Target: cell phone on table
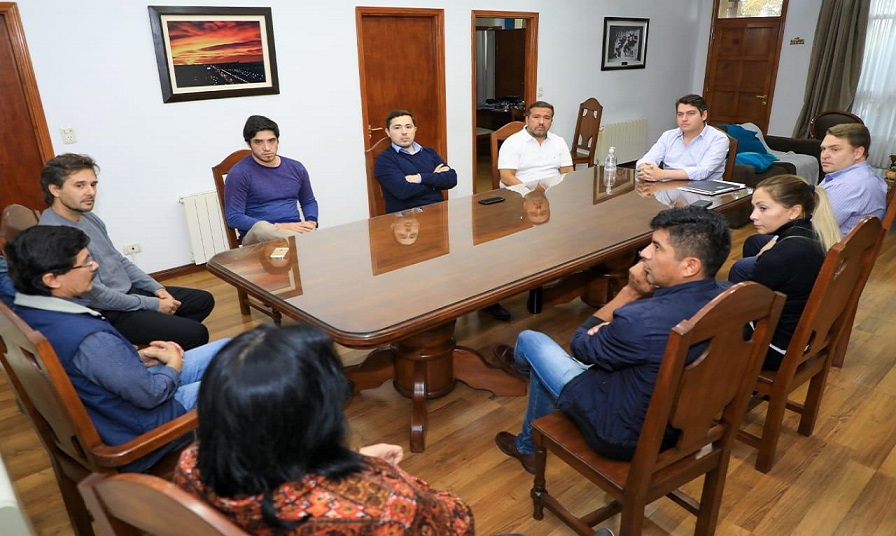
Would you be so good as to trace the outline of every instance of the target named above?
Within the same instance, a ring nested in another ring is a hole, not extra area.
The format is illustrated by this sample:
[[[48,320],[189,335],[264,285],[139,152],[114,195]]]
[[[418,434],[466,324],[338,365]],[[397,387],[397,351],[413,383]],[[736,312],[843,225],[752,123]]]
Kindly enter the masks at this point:
[[[713,204],[713,202],[708,200],[698,200],[693,203],[690,206],[698,208],[707,209]]]
[[[491,197],[483,199],[482,199],[477,202],[480,204],[485,205],[489,205],[499,203],[505,201],[505,198],[501,197]]]
[[[270,258],[276,260],[281,260],[285,258],[289,250],[289,247],[277,247],[270,253]]]

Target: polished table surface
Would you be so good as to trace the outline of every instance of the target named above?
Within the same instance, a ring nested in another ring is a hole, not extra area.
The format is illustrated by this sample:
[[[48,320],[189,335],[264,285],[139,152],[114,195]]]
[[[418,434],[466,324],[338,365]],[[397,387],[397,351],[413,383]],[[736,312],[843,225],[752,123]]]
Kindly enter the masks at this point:
[[[601,167],[581,169],[556,178],[525,197],[511,190],[498,190],[443,202],[400,214],[391,214],[216,254],[206,265],[212,273],[272,305],[288,317],[320,326],[338,342],[349,347],[377,347],[404,342],[403,354],[420,362],[431,359],[421,349],[432,341],[407,342],[422,334],[441,331],[439,339],[447,355],[455,354],[455,363],[436,373],[409,370],[404,376],[417,375],[425,390],[438,383],[437,392],[417,393],[411,377],[401,392],[416,399],[438,397],[453,389],[454,379],[501,394],[522,394],[518,385],[489,387],[497,375],[480,367],[474,372],[459,372],[458,353],[464,353],[465,364],[472,366],[471,350],[453,346],[453,322],[459,316],[598,264],[649,243],[651,217],[668,206],[682,206],[705,198],[724,211],[750,202],[748,189],[709,198],[677,190],[678,183],[638,183],[630,170],[619,168],[614,183],[608,186]],[[269,258],[276,247],[288,248],[284,259]],[[488,197],[503,197],[503,202],[485,205],[477,202]],[[394,357],[380,356],[380,370]],[[422,422],[416,446],[422,451]],[[394,373],[398,384],[401,375],[397,363]],[[371,381],[358,388],[370,388],[375,382]]]

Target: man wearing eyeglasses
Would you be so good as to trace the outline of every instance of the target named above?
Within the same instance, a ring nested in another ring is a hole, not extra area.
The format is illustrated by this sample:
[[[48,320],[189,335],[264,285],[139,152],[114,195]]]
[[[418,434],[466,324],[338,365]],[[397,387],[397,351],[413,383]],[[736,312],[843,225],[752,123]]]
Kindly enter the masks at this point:
[[[48,339],[104,442],[110,445],[119,445],[182,415],[196,406],[201,378],[209,362],[227,341],[221,340],[185,352],[177,342],[156,340],[139,351],[97,311],[84,306],[80,298],[90,292],[101,267],[88,252],[89,237],[80,230],[67,226],[35,226],[24,231],[6,246],[9,273],[17,291],[13,309],[29,326],[39,331]],[[125,471],[143,471],[184,441],[176,441],[124,467]]]
[[[84,295],[86,305],[101,312],[118,331],[134,344],[143,345],[155,340],[172,340],[187,350],[209,342],[208,329],[201,323],[211,312],[214,305],[214,296],[203,290],[163,286],[130,261],[115,248],[101,219],[93,213],[97,189],[97,164],[90,156],[75,154],[62,154],[49,160],[41,171],[40,182],[45,200],[49,206],[41,215],[39,225],[64,225],[80,229],[91,239],[87,250],[100,265],[92,289]]]

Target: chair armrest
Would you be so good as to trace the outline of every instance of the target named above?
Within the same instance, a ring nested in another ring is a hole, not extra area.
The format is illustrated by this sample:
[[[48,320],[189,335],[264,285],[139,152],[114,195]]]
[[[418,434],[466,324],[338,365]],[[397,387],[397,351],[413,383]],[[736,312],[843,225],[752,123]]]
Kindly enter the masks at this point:
[[[820,141],[813,139],[803,139],[768,135],[764,137],[767,144],[771,149],[785,152],[792,151],[796,153],[809,155],[820,158]]]
[[[121,466],[134,461],[195,430],[198,424],[197,411],[193,410],[185,414],[139,436],[123,444],[114,446],[103,445],[91,451],[91,455],[95,458],[97,465],[112,468]]]

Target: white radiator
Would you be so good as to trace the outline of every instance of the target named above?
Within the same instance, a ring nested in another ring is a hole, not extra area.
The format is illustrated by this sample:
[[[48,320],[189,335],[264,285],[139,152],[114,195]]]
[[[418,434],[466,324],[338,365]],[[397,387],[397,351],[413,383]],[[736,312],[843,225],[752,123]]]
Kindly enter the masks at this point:
[[[203,264],[217,253],[230,249],[221,210],[216,190],[179,197],[179,202],[183,205],[189,234],[193,259],[196,264]]]
[[[603,160],[611,146],[616,148],[617,161],[619,164],[639,159],[646,153],[647,120],[643,118],[634,120],[609,124],[601,126],[598,141],[596,160],[598,164],[602,164]]]

